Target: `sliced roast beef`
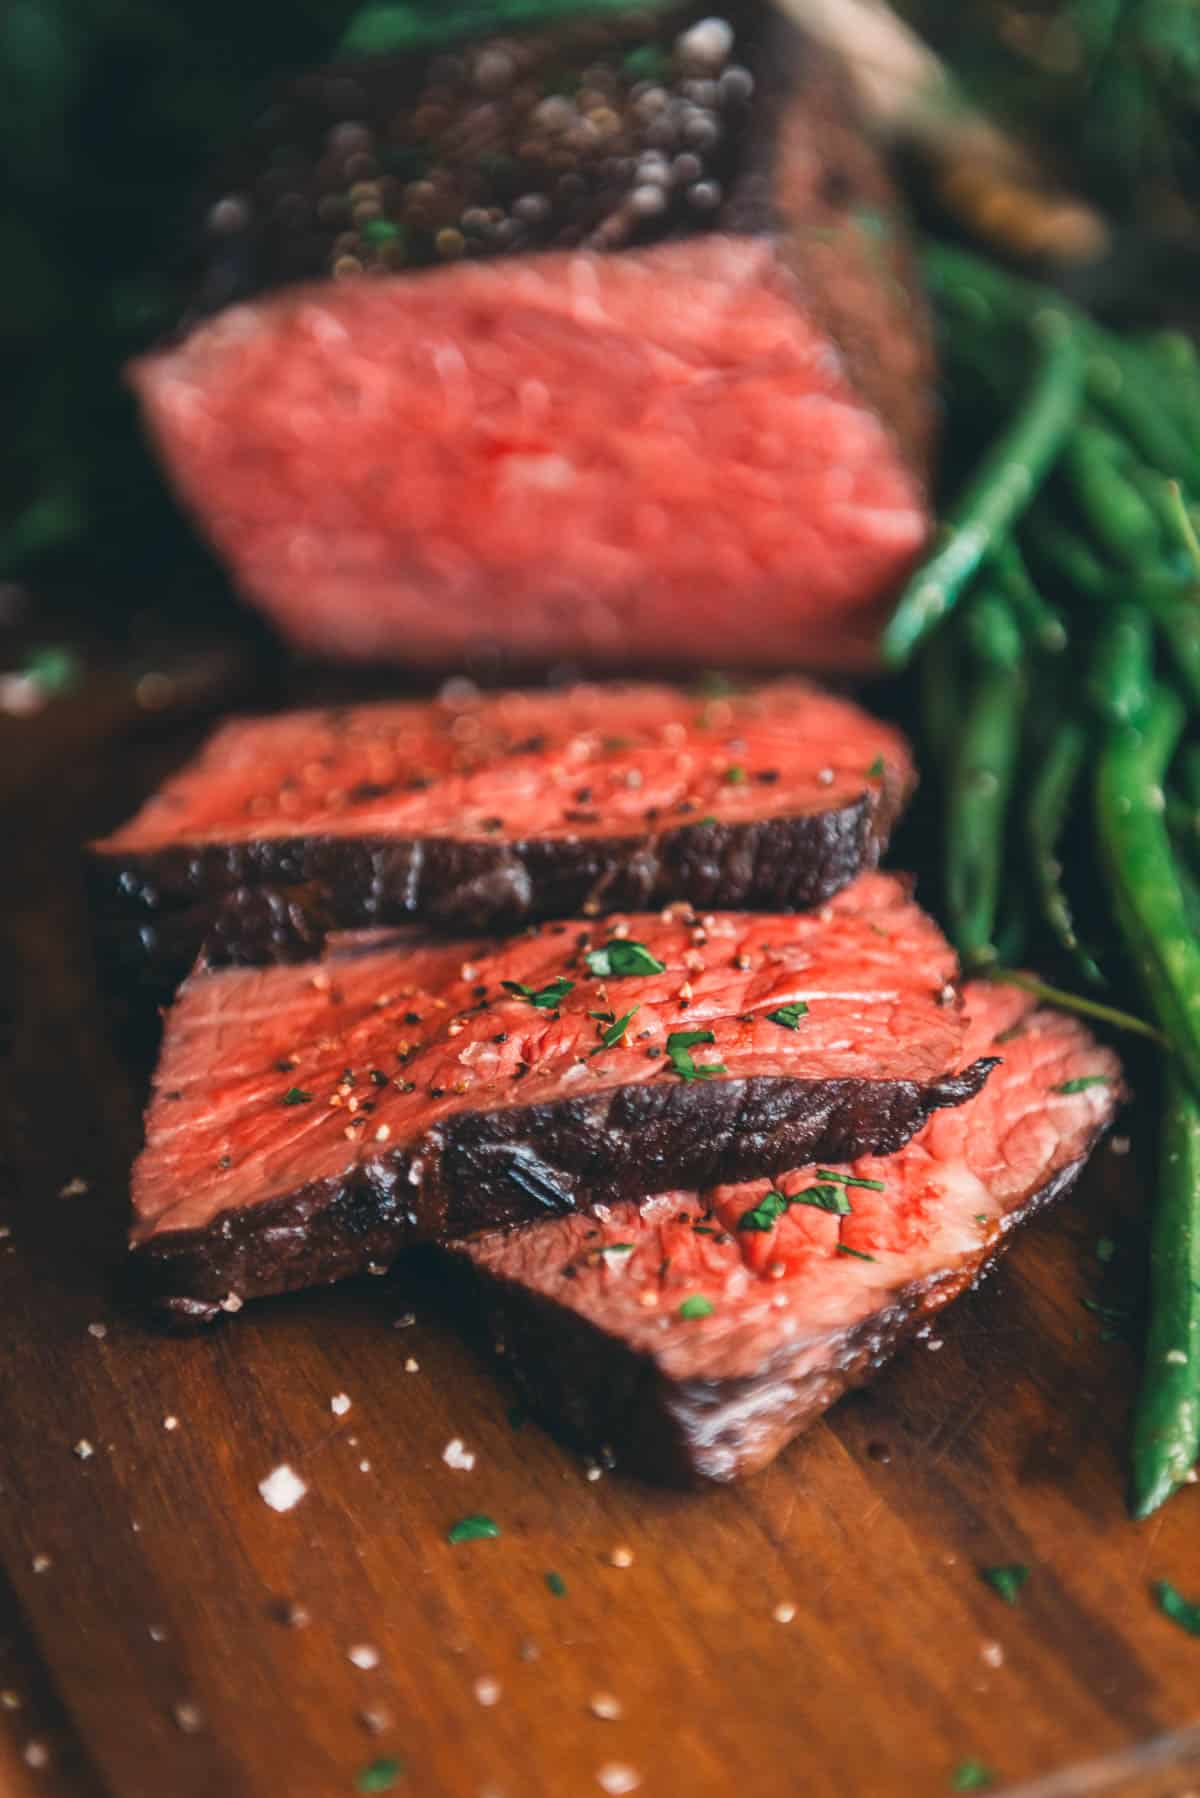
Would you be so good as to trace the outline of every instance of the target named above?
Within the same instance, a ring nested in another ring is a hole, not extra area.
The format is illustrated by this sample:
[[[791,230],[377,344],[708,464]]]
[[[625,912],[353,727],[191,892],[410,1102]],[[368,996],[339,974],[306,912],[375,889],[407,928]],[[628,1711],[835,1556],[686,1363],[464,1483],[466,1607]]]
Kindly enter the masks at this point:
[[[781,909],[819,904],[876,860],[914,775],[900,734],[851,705],[796,679],[706,698],[665,686],[605,686],[357,707],[230,722],[129,823],[93,848],[93,896],[101,930],[129,965],[175,984],[204,945],[210,962],[298,958],[314,951],[326,931],[424,920],[466,931],[514,925],[535,917],[691,900],[695,905]]]
[[[678,1191],[512,1232],[493,1231],[453,1250],[529,1403],[552,1426],[593,1451],[612,1450],[621,1466],[672,1482],[735,1479],[761,1468],[851,1386],[864,1382],[915,1329],[970,1284],[1007,1242],[1012,1228],[1069,1187],[1120,1099],[1120,1065],[1075,1020],[1043,1009],[1018,991],[981,982],[967,987],[965,1057],[1002,1057],[983,1090],[957,1111],[939,1111],[900,1152],[706,1191]]]
[[[412,932],[331,945],[318,964],[198,972],[185,983],[170,1013],[134,1185],[133,1245],[159,1292],[176,1310],[204,1315],[230,1292],[240,1298],[339,1277],[393,1257],[406,1242],[571,1211],[684,1184],[744,1178],[809,1159],[896,1150],[937,1107],[958,1104],[978,1090],[992,1063],[985,1056],[964,1067],[962,1015],[952,950],[894,876],[865,874],[816,914],[698,914],[688,908],[542,925],[512,940],[441,941]]]
[[[679,5],[458,42],[434,54],[341,62],[281,90],[252,143],[225,168],[208,213],[197,313],[219,311],[131,368],[146,424],[176,490],[227,562],[238,586],[299,643],[335,655],[440,667],[500,653],[519,663],[863,667],[871,661],[883,604],[926,540],[925,478],[932,419],[929,340],[892,191],[878,158],[858,129],[841,72],[770,5],[742,0],[715,18]]]

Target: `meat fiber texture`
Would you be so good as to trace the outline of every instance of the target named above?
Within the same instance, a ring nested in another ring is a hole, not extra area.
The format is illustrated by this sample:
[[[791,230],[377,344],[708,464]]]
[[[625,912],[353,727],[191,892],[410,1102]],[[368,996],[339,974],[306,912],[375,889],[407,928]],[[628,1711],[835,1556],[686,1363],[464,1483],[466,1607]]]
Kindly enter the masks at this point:
[[[100,936],[126,969],[171,990],[204,947],[210,961],[257,962],[313,955],[327,932],[419,920],[462,931],[514,926],[533,917],[650,906],[681,898],[701,906],[781,909],[819,904],[876,861],[915,778],[909,750],[899,733],[860,710],[797,679],[712,696],[652,685],[587,686],[484,696],[451,685],[444,699],[302,712],[230,722],[121,829],[92,848],[91,887]]]
[[[453,45],[449,54],[337,64],[283,90],[249,149],[232,158],[206,224],[207,255],[192,329],[130,367],[146,427],[177,493],[225,560],[235,583],[300,647],[339,657],[427,667],[517,665],[869,668],[889,598],[923,546],[930,526],[925,486],[932,417],[930,341],[893,195],[878,157],[857,127],[841,72],[772,8],[742,3],[701,24],[693,7]]]
[[[816,914],[697,914],[689,909],[546,924],[514,939],[443,942],[413,933],[331,947],[319,964],[198,972],[185,983],[170,1013],[133,1186],[133,1247],[156,1293],[179,1314],[210,1316],[219,1302],[336,1278],[390,1260],[410,1241],[461,1236],[486,1224],[517,1222],[683,1185],[749,1177],[810,1159],[896,1150],[938,1106],[959,1104],[980,1088],[991,1062],[962,1063],[963,1021],[951,948],[894,876],[865,874]]]
[[[983,1089],[959,1109],[940,1111],[895,1155],[863,1157],[828,1170],[810,1164],[769,1180],[680,1192],[507,1233],[494,1231],[453,1250],[529,1404],[554,1427],[593,1450],[610,1449],[622,1467],[668,1481],[733,1480],[761,1468],[850,1387],[869,1379],[901,1342],[968,1286],[1005,1246],[1014,1227],[1067,1189],[1113,1114],[1121,1092],[1118,1060],[1071,1017],[1043,1009],[1014,988],[978,982],[967,987],[964,1058],[1001,1057]],[[817,1208],[813,1190],[843,1194],[846,1216]],[[771,1189],[794,1201],[785,1207],[763,1199]]]

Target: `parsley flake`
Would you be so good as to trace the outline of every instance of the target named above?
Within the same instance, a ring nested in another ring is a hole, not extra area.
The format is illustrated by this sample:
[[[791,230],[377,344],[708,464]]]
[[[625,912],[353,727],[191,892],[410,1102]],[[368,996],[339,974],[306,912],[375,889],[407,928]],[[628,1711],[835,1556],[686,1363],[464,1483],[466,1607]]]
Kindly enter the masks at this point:
[[[523,983],[507,980],[500,982],[503,988],[523,998],[534,1007],[541,1009],[549,1009],[557,1007],[574,986],[574,982],[564,977],[560,977],[537,990]]]
[[[70,649],[62,646],[42,646],[31,651],[22,670],[23,678],[36,686],[42,695],[47,696],[68,692],[78,684],[81,678],[80,658]]]
[[[740,765],[732,764],[725,769],[723,778],[726,784],[735,785],[745,784],[747,780],[747,774],[745,768]]]
[[[769,1021],[793,1031],[798,1028],[800,1018],[808,1014],[809,1008],[807,1002],[800,1001],[784,1005],[766,1014]]]
[[[991,1771],[982,1761],[975,1759],[968,1759],[961,1762],[953,1771],[950,1782],[950,1789],[954,1791],[969,1791],[986,1789],[994,1783],[994,1776]]]
[[[979,1569],[981,1579],[987,1584],[1008,1604],[1014,1605],[1018,1603],[1021,1591],[1030,1577],[1030,1568],[1023,1564],[999,1564]]]
[[[666,1044],[668,1056],[676,1073],[685,1080],[708,1079],[727,1072],[725,1065],[720,1063],[696,1065],[691,1054],[691,1049],[697,1045],[714,1043],[715,1039],[712,1030],[697,1030],[673,1032],[668,1035]]]
[[[600,949],[587,951],[584,958],[591,973],[598,977],[621,977],[642,974],[655,974],[665,972],[665,964],[658,960],[644,944],[632,939],[613,939]]]
[[[690,1320],[700,1319],[713,1314],[715,1310],[714,1304],[706,1297],[697,1294],[690,1295],[683,1300],[678,1307],[678,1313],[680,1317]]]
[[[555,1571],[547,1571],[544,1576],[545,1583],[550,1593],[556,1597],[565,1597],[567,1590],[566,1583],[560,1574]]]
[[[873,1191],[886,1191],[884,1182],[828,1169],[819,1168],[816,1170],[818,1180],[831,1182]]]
[[[447,1532],[447,1541],[452,1544],[499,1538],[500,1528],[493,1519],[485,1514],[478,1513],[465,1516],[453,1524]]]
[[[1102,1237],[1096,1240],[1094,1251],[1097,1260],[1104,1264],[1111,1262],[1116,1252],[1116,1243],[1112,1238]]]
[[[877,1258],[870,1254],[854,1248],[839,1240],[836,1246],[836,1252],[868,1262],[875,1262]]]
[[[1168,1581],[1161,1580],[1154,1583],[1153,1590],[1156,1601],[1162,1613],[1192,1636],[1200,1635],[1200,1604],[1189,1601]]]
[[[885,761],[883,756],[879,754],[868,768],[866,772],[868,778],[879,778],[885,773]]]
[[[1072,1079],[1051,1088],[1052,1092],[1062,1095],[1073,1095],[1084,1091],[1096,1086],[1106,1086],[1110,1084],[1109,1076],[1099,1074],[1088,1076],[1083,1076]]]
[[[832,1183],[820,1183],[792,1196],[790,1203],[809,1206],[840,1216],[850,1215],[852,1208],[845,1192],[840,1186]]]
[[[606,1048],[611,1048],[619,1044],[633,1018],[640,1009],[639,1005],[635,1005],[621,1017],[612,1022],[601,1033],[601,1047]]]
[[[744,1212],[738,1219],[737,1227],[739,1231],[749,1231],[766,1232],[772,1229],[780,1216],[786,1212],[789,1202],[786,1196],[774,1189],[766,1193],[758,1204]]]
[[[374,1761],[361,1769],[356,1778],[356,1789],[361,1792],[369,1793],[389,1791],[403,1772],[403,1762],[395,1757],[384,1757]]]
[[[288,1106],[310,1103],[314,1097],[312,1093],[293,1086],[286,1091],[282,1098],[281,1103]]]

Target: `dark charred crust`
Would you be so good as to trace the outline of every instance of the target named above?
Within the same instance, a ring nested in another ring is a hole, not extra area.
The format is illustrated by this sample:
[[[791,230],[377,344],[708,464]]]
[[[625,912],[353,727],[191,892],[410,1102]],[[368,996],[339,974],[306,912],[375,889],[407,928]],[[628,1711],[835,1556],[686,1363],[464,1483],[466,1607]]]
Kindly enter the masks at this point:
[[[821,904],[878,861],[904,795],[888,782],[829,812],[748,822],[687,824],[651,837],[480,839],[301,837],[174,847],[142,855],[93,853],[89,865],[90,893],[100,955],[167,997],[202,951],[212,965],[305,960],[313,955],[329,931],[391,926],[416,920],[463,932],[517,927],[547,916],[651,908],[680,898],[706,909],[800,910]]]
[[[903,1146],[937,1107],[959,1105],[975,1095],[995,1064],[990,1058],[936,1082],[788,1079],[772,1077],[690,1083],[671,1078],[496,1113],[459,1113],[416,1145],[366,1156],[351,1173],[218,1218],[203,1230],[163,1231],[134,1247],[142,1281],[160,1306],[192,1319],[232,1292],[243,1299],[333,1281],[391,1261],[411,1242],[457,1238],[488,1225],[514,1224],[673,1187],[705,1187],[817,1161],[843,1163],[865,1153],[888,1154]]]
[[[981,1276],[1004,1251],[1014,1229],[1068,1192],[1089,1157],[1092,1145],[1005,1217],[1003,1233],[976,1260],[897,1288],[879,1310],[843,1335],[825,1365],[797,1380],[790,1374],[795,1351],[786,1344],[751,1378],[674,1380],[666,1377],[651,1358],[563,1305],[493,1273],[482,1273],[464,1252],[443,1257],[468,1302],[462,1309],[490,1346],[503,1345],[504,1365],[515,1380],[524,1406],[559,1436],[590,1453],[615,1455],[620,1471],[676,1487],[735,1480],[759,1470],[849,1390],[868,1381],[915,1334],[927,1317]]]

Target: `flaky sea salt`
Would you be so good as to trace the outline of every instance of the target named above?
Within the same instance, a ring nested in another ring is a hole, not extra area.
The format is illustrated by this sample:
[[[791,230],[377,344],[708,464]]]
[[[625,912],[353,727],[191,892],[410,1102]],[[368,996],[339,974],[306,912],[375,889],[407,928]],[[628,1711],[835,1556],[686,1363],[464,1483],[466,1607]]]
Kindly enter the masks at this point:
[[[641,1782],[640,1774],[632,1767],[625,1763],[611,1762],[605,1764],[597,1771],[596,1780],[603,1790],[613,1798],[618,1798],[637,1789]]]
[[[361,1670],[372,1670],[378,1666],[380,1658],[378,1650],[370,1644],[354,1644],[347,1651],[347,1657],[353,1665]]]
[[[445,1463],[454,1470],[469,1471],[473,1469],[476,1459],[475,1454],[467,1449],[461,1439],[455,1437],[445,1447],[442,1457]]]
[[[258,1489],[265,1502],[274,1510],[281,1513],[291,1510],[306,1494],[307,1487],[286,1462],[275,1468],[269,1476],[259,1482]]]
[[[95,1451],[92,1443],[87,1438],[82,1438],[74,1444],[73,1452],[81,1461],[92,1457]]]
[[[497,1680],[488,1676],[483,1676],[475,1680],[473,1689],[475,1697],[478,1703],[485,1708],[489,1708],[497,1704],[501,1695],[501,1686]]]
[[[335,1416],[344,1416],[351,1408],[352,1401],[346,1393],[339,1393],[330,1398],[330,1409]]]

